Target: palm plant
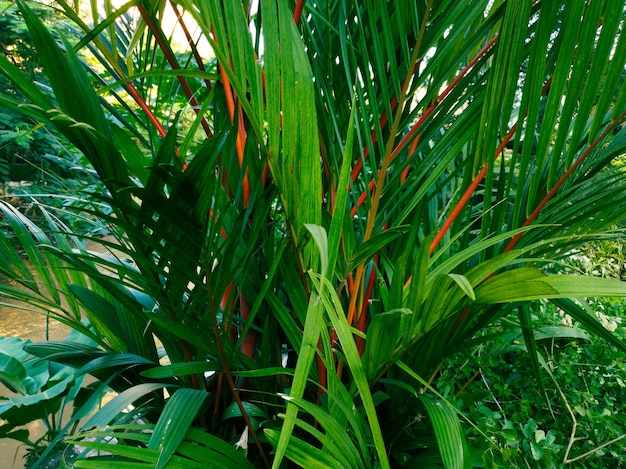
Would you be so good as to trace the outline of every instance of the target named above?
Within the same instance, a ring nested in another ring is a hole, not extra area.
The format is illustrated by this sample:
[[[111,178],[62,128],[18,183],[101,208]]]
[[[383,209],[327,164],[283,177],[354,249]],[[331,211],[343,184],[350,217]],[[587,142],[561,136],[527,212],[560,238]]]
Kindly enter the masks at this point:
[[[2,56],[0,70],[21,90],[27,102],[0,93],[0,105],[54,126],[87,157],[103,186],[95,201],[112,207],[110,216],[95,206],[90,215],[106,221],[115,237],[99,241],[112,255],[94,255],[43,207],[49,236],[5,203],[1,208],[39,277],[32,276],[8,239],[1,244],[1,272],[19,281],[28,292],[2,286],[4,293],[26,300],[88,336],[92,345],[63,341],[26,346],[30,354],[80,368],[120,393],[66,440],[107,454],[86,456],[76,467],[123,466],[133,460],[150,467],[203,467],[209,457],[217,467],[287,466],[286,458],[304,467],[413,467],[417,464],[471,467],[471,449],[463,434],[459,410],[432,387],[432,379],[448,357],[501,317],[518,316],[532,365],[542,386],[529,300],[550,299],[595,334],[626,350],[575,298],[626,295],[626,287],[620,281],[547,274],[540,269],[587,240],[599,237],[623,219],[624,179],[619,166],[626,142],[623,124],[626,117],[624,2],[506,1],[258,2],[180,0],[92,2],[86,17],[76,1],[54,3],[83,38],[78,44],[56,43],[23,0],[17,0],[56,98],[50,99]],[[173,14],[186,34],[188,48],[175,52],[163,24]],[[188,27],[192,19],[209,47],[200,50]]]

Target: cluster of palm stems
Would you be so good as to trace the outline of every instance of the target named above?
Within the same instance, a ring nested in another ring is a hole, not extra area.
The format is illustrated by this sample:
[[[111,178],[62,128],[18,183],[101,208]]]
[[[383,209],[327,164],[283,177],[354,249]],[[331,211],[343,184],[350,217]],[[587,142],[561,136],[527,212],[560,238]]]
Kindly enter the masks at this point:
[[[57,36],[42,24],[23,0],[17,0],[51,89],[32,83],[8,57],[0,56],[0,70],[20,89],[20,96],[0,92],[0,104],[53,127],[85,156],[102,187],[88,216],[106,221],[113,236],[94,240],[111,250],[107,256],[85,249],[85,238],[70,233],[52,211],[41,204],[46,229],[35,225],[7,202],[0,206],[15,238],[0,238],[0,271],[22,286],[1,285],[3,295],[21,300],[81,333],[81,339],[27,345],[27,353],[95,376],[100,385],[52,442],[76,443],[104,453],[85,453],[79,467],[123,467],[133,461],[140,467],[225,467],[416,467],[416,463],[471,468],[471,445],[483,448],[494,443],[465,441],[463,414],[431,384],[438,371],[493,324],[508,316],[520,325],[539,388],[546,396],[533,328],[533,300],[551,301],[592,333],[626,350],[585,308],[585,296],[626,296],[626,286],[619,281],[548,274],[544,268],[586,241],[609,235],[625,216],[626,184],[620,158],[626,147],[626,37],[624,1],[462,1],[144,0],[52,3],[75,31],[76,40]],[[119,394],[85,423],[81,418],[97,406],[99,391],[113,388]],[[176,46],[163,24],[174,16],[188,43]]]

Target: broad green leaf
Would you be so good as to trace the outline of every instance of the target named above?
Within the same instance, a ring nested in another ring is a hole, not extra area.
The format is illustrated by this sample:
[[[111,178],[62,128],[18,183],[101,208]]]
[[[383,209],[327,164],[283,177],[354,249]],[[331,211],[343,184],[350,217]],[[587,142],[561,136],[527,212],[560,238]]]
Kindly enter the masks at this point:
[[[451,404],[439,400],[427,394],[422,394],[419,399],[425,406],[433,426],[444,468],[449,469],[464,469],[472,467],[472,463],[464,433],[457,414],[450,408]]]
[[[94,374],[95,371],[111,369],[116,367],[153,366],[154,362],[142,356],[128,353],[108,353],[102,354],[99,357],[95,358],[80,368],[79,374]]]
[[[65,44],[68,56],[64,56],[54,39],[23,0],[17,0],[42,63],[61,107],[79,122],[88,124],[97,131],[110,138],[110,131],[101,107],[81,64],[69,45]]]
[[[196,374],[200,374],[211,371],[222,371],[222,366],[215,362],[205,362],[191,362],[177,363],[151,368],[143,371],[139,374],[147,378],[157,379]]]
[[[383,232],[373,236],[355,250],[349,264],[352,268],[369,259],[375,254],[379,252],[389,243],[398,238],[409,230],[409,227],[401,226],[383,231]]]
[[[300,420],[296,421],[296,425],[312,433],[320,442],[325,452],[338,461],[341,467],[345,469],[359,467],[363,464],[362,458],[369,455],[360,455],[357,449],[352,442],[345,426],[340,423],[335,417],[320,407],[301,399],[294,399],[286,396],[282,396],[287,400],[293,403],[311,415],[318,423],[324,432],[314,432],[314,429]]]
[[[18,407],[34,405],[44,401],[50,401],[63,395],[69,388],[73,384],[75,377],[73,370],[65,369],[61,372],[63,373],[55,377],[54,381],[59,381],[46,389],[34,394],[18,396],[9,396],[9,401]]]
[[[130,405],[147,394],[156,391],[165,387],[165,384],[157,383],[143,383],[127,389],[115,397],[107,403],[96,413],[81,427],[83,430],[95,427],[103,427],[110,424],[116,417]]]
[[[476,302],[481,303],[500,303],[522,301],[546,298],[598,297],[621,297],[626,296],[626,284],[617,280],[571,275],[547,275],[534,268],[519,268],[497,275],[476,289]]]
[[[542,340],[560,338],[568,338],[586,340],[590,340],[591,336],[583,330],[578,328],[566,326],[544,326],[542,327],[533,327],[532,330],[535,340]]]
[[[367,329],[367,334],[364,353],[362,359],[364,366],[366,376],[370,382],[376,378],[378,373],[387,366],[391,365],[392,359],[398,354],[398,347],[402,342],[402,338],[406,332],[406,326],[407,322],[406,317],[413,313],[408,310],[394,310],[383,313],[374,315]]]
[[[184,438],[187,431],[191,426],[199,411],[208,396],[205,391],[184,388],[178,390],[168,399],[156,425],[153,433],[147,446],[147,449],[158,450],[158,456],[155,464],[155,468],[164,468]]]
[[[69,291],[84,305],[86,314],[92,324],[105,336],[107,340],[112,346],[114,350],[127,350],[127,344],[121,327],[116,308],[108,301],[100,295],[85,287],[78,285],[68,285]]]
[[[9,224],[14,234],[19,241],[21,248],[24,250],[30,261],[30,268],[25,263],[17,261],[13,265],[17,267],[27,282],[25,282],[29,289],[39,293],[46,290],[50,296],[56,303],[60,302],[58,291],[56,290],[52,276],[47,263],[39,248],[38,243],[45,244],[51,244],[49,239],[42,229],[17,210],[16,208],[8,204],[1,204],[0,208],[6,220]],[[35,282],[34,274],[29,270],[31,269],[40,277],[39,281]],[[14,259],[15,251],[8,259]]]
[[[325,452],[307,443],[296,437],[292,437],[286,449],[286,456],[301,467],[322,469],[326,469],[340,467],[340,463]],[[273,446],[277,447],[281,433],[275,430],[269,429],[265,429],[264,433]]]
[[[185,440],[181,443],[176,454],[171,457],[168,467],[190,467],[184,465],[187,464],[197,468],[199,463],[206,465],[206,461],[210,461],[212,467],[223,469],[229,469],[233,467],[252,468],[251,464],[235,446],[227,443],[220,438],[201,430],[191,428],[186,434]],[[69,440],[73,443],[88,446],[108,452],[133,458],[137,461],[151,461],[144,463],[131,463],[127,461],[120,461],[127,464],[148,464],[153,468],[157,458],[157,451],[144,448],[129,449],[129,445],[116,445],[111,443],[113,437],[119,441],[140,442],[147,444],[155,427],[153,424],[124,424],[122,425],[111,425],[105,430],[84,431]],[[111,462],[105,457],[100,459],[96,456],[80,462],[84,464],[89,463],[93,467],[98,464],[106,465]]]
[[[318,341],[324,321],[324,307],[319,297],[315,293],[311,293],[310,302],[306,314],[306,323],[305,321],[301,347],[298,354],[298,359],[295,369],[289,397],[300,398],[304,395],[305,386],[309,376],[310,370],[317,348]],[[273,467],[279,467],[281,461],[287,452],[295,438],[291,437],[297,416],[298,410],[296,406],[288,401],[287,410],[282,428],[280,432],[280,438],[277,437],[275,442],[273,442],[276,448],[276,455],[274,460]]]
[[[350,165],[352,158],[354,139],[354,133],[356,109],[354,98],[353,99],[350,117],[347,131],[344,154],[340,172],[338,176],[337,185],[338,191],[335,200],[335,206],[329,231],[329,259],[328,263],[332,273],[335,269],[335,265],[337,261],[340,251],[340,245],[346,212],[349,190]]]
[[[2,353],[0,356],[0,380],[11,389],[22,394],[26,394],[27,390],[24,381],[27,377],[27,374],[25,369],[21,362],[16,358]]]
[[[326,231],[323,227],[315,225],[309,224],[305,224],[306,229],[310,232],[316,244],[320,254],[321,262],[321,276],[325,277],[328,270],[329,263],[328,248],[328,240]]]
[[[581,323],[583,327],[593,335],[601,338],[626,353],[626,344],[615,335],[603,327],[599,320],[592,314],[577,304],[572,299],[566,298],[557,298],[551,300],[551,302],[568,314],[572,316],[575,320]]]
[[[298,230],[305,223],[319,225],[321,221],[321,175],[318,134],[315,130],[317,118],[312,70],[304,49],[300,35],[294,24],[290,9],[285,0],[275,2],[262,2],[260,6],[264,24],[263,35],[265,43],[274,45],[265,50],[264,61],[266,104],[268,127],[269,168],[277,185],[287,218],[291,223],[295,223],[296,236],[299,237]],[[305,248],[304,261],[307,267],[313,249]],[[283,126],[280,119],[289,124]]]
[[[465,276],[458,274],[451,273],[447,275],[452,278],[455,282],[461,289],[470,299],[475,300],[475,294],[471,284]]]
[[[136,468],[155,467],[159,454],[158,450],[142,447],[135,447],[127,445],[114,444],[96,441],[89,441],[81,440],[80,445],[97,451],[110,453],[122,458],[120,461],[103,461],[96,457],[77,462],[78,467],[97,468],[120,468],[125,467]],[[179,469],[187,468],[201,469],[203,465],[194,461],[184,458],[173,456],[168,467]]]
[[[312,280],[316,288],[320,293],[324,309],[337,333],[340,342],[349,368],[363,403],[372,434],[378,460],[382,468],[390,467],[377,413],[374,404],[362,361],[357,348],[351,328],[335,291],[331,289],[327,280],[312,275]]]
[[[370,460],[371,450],[372,437],[369,425],[361,407],[354,400],[359,397],[351,393],[341,381],[336,373],[328,373],[329,384],[328,389],[329,401],[327,410],[336,421],[343,425],[349,426],[346,432],[352,435],[352,440],[356,439],[363,462],[367,468],[371,467]],[[373,397],[377,407],[384,398],[378,400],[374,394]],[[327,369],[333,369],[331,365],[327,365]]]
[[[244,401],[242,403],[244,409],[246,413],[249,417],[255,417],[263,419],[267,419],[267,415],[263,409],[256,405],[250,402]],[[222,420],[238,417],[242,417],[242,414],[238,404],[234,402],[227,407],[222,415]]]

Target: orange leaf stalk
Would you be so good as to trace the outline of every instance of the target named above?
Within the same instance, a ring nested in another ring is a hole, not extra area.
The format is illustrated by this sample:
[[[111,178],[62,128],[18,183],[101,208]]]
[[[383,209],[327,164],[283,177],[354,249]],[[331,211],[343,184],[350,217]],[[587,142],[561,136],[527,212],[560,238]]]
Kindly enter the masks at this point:
[[[537,217],[540,212],[570,176],[573,172],[610,131],[612,131],[626,116],[626,112],[624,112],[613,122],[602,133],[579,157],[557,182],[541,201],[522,226],[530,226]],[[455,218],[458,214],[457,207],[467,202],[466,195],[471,194],[478,184],[473,183],[477,181],[480,182],[486,171],[487,164],[472,184],[468,189],[451,214],[449,218]],[[471,307],[466,307],[460,314],[451,331],[450,336],[454,334],[470,311]],[[512,250],[519,241],[524,232],[515,235],[504,249],[504,253]],[[449,219],[431,245],[431,255],[436,247],[439,238],[440,241],[443,232],[448,229],[451,224]],[[499,153],[510,140],[517,124],[515,124],[496,151],[496,158]],[[542,89],[542,94],[546,93],[550,87],[552,79],[549,79]],[[408,279],[407,285],[412,280]],[[493,274],[486,278],[491,278]]]
[[[454,207],[448,218],[433,240],[430,247],[430,254],[432,255],[437,246],[472,196],[477,188],[484,178],[490,165],[487,162],[466,190],[461,198]],[[513,136],[517,128],[517,124],[515,124],[509,132],[496,151],[494,158],[494,162],[501,153],[505,145]]]
[[[158,134],[162,137],[166,136],[167,132],[163,126],[159,121],[154,113],[148,105],[143,97],[139,93],[135,87],[131,83],[127,83],[123,85],[126,90],[140,107],[150,122],[155,128]],[[176,156],[179,157],[179,152],[176,147],[174,150]],[[183,164],[183,170],[187,168],[187,164],[185,161]]]
[[[452,211],[441,229],[433,240],[430,247],[430,254],[432,255],[437,246],[443,237],[471,197],[478,186],[485,176],[490,164],[485,164],[480,172],[472,182]],[[494,162],[502,152],[506,145],[514,135],[517,128],[517,123],[515,123],[496,150],[494,157]],[[450,333],[449,338],[456,332],[470,310],[470,307],[466,307],[461,313],[457,319]],[[409,285],[412,279],[410,276],[405,285],[405,287]]]
[[[622,120],[626,118],[626,112],[624,112],[613,122],[602,133],[579,157],[557,182],[541,201],[522,226],[530,226],[537,217],[541,211],[575,170],[608,133],[614,129]],[[515,247],[524,233],[524,232],[515,235],[502,252],[509,252]],[[451,332],[450,336],[456,331],[470,310],[470,307],[466,307],[457,320]],[[464,385],[454,396],[460,395],[477,376],[481,372],[480,368]],[[487,278],[492,278],[493,274]]]
[[[237,102],[237,112],[238,116],[237,125],[237,133],[236,148],[239,164],[242,169],[244,165],[244,150],[247,137],[241,104]],[[231,122],[235,122],[235,97],[225,69],[221,64],[218,65],[224,88],[227,106]],[[251,358],[253,354],[256,337],[256,333],[250,329],[246,334],[243,340],[242,347],[242,353]],[[250,193],[250,185],[247,167],[246,167],[243,180],[243,205],[245,209],[249,203]],[[240,302],[240,313],[242,321],[245,322],[249,319],[250,308],[241,292],[239,296]]]
[[[472,182],[454,208],[441,229],[431,243],[430,248],[430,255],[432,255],[437,246],[443,237],[471,197],[478,186],[485,176],[487,172],[489,165],[485,164],[479,173]],[[502,152],[505,146],[513,136],[517,128],[516,122],[495,151],[494,162]],[[454,334],[470,310],[467,306],[460,314],[451,331],[449,337]],[[404,286],[406,288],[412,280],[412,277],[409,277]]]
[[[240,166],[243,167],[244,149],[247,135],[245,130],[241,105],[238,102],[237,107],[239,118],[237,124],[237,134],[236,149]],[[231,121],[234,123],[235,117],[235,97],[226,72],[224,67],[219,63],[219,68],[224,88],[226,101]],[[243,204],[245,209],[248,204],[250,193],[250,187],[247,168],[246,170],[243,182],[243,193],[244,199]]]
[[[352,209],[351,216],[354,217],[357,211],[365,201],[370,193],[373,192],[376,182],[373,178],[368,185],[368,191],[364,191],[360,196],[356,204]],[[363,152],[363,155],[361,159],[357,160],[351,172],[351,180],[354,184],[363,165],[363,162],[369,154],[369,148],[366,146]],[[381,116],[380,125],[381,129],[387,124],[388,120],[387,112]],[[393,96],[391,103],[391,110],[394,111],[397,104],[397,97]],[[376,131],[372,131],[371,138],[372,143],[376,142],[378,137]]]
[[[369,305],[376,275],[375,272],[375,267],[379,265],[380,258],[379,254],[376,254],[373,260],[373,264],[368,281],[360,312],[353,318],[349,321],[352,326],[352,322],[356,323],[356,328],[361,332],[365,332],[369,310]],[[352,273],[349,273],[346,279],[347,286],[347,290],[350,296],[354,294],[354,277]],[[364,351],[365,343],[364,339],[358,335],[355,340],[360,354],[362,357]],[[335,330],[333,330],[330,337],[332,346],[334,347],[337,341],[337,334]]]
[[[326,390],[328,386],[328,381],[327,370],[320,353],[316,354],[316,358],[319,376],[319,380],[318,395],[326,394]],[[322,349],[322,345],[321,340],[318,340],[317,348],[320,352]]]

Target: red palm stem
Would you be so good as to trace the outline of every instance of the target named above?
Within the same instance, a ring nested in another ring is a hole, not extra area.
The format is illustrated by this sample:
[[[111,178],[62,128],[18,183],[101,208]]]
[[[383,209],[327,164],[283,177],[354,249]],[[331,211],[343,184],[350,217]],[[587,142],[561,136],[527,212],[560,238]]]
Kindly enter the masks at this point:
[[[217,312],[214,305],[210,282],[207,286],[209,289],[209,305],[212,311],[213,329],[219,358],[223,368],[223,373],[226,379],[232,395],[241,413],[241,415],[259,451],[261,457],[266,468],[270,468],[271,466],[268,460],[262,445],[256,433],[241,399],[233,378],[228,359],[226,355],[219,326],[217,320]]]
[[[489,165],[487,162],[483,167],[479,173],[474,179],[461,198],[454,207],[446,221],[433,240],[430,247],[430,254],[432,254],[439,243],[465,206],[488,171]],[[517,128],[517,122],[511,129],[496,151],[495,153],[494,160],[496,160],[503,150],[505,146],[510,140],[514,134]]]
[[[587,148],[577,159],[556,183],[548,193],[544,197],[522,226],[525,227],[531,225],[545,206],[554,196],[559,189],[564,184],[574,171],[584,160],[600,143],[608,133],[612,131],[622,120],[626,118],[626,110],[604,130]],[[507,252],[513,249],[523,234],[523,231],[514,236],[507,246],[505,247],[504,252]]]
[[[170,0],[170,5],[177,17],[177,20],[181,27],[181,28],[190,47],[199,69],[200,70],[205,72],[206,70],[203,60],[199,53],[197,46],[191,35],[182,15],[180,13],[176,5],[173,0]],[[207,89],[211,91],[212,85],[209,79],[205,77],[204,82]]]
[[[138,6],[139,11],[146,24],[154,36],[172,69],[177,70],[181,68],[160,26],[154,22],[151,16],[141,3]],[[197,114],[200,112],[200,108],[189,85],[183,76],[178,75],[177,78],[190,103]],[[209,124],[203,116],[201,122],[206,134],[210,137],[212,134]]]
[[[140,107],[145,114],[148,119],[153,125],[161,137],[166,137],[167,132],[163,126],[159,121],[156,116],[152,110],[148,105],[143,97],[139,93],[135,87],[130,83],[126,83],[124,86],[127,91],[135,101]]]
[[[371,270],[362,304],[362,310],[359,316],[358,314],[356,328],[361,332],[365,332],[369,313],[369,305],[376,277],[376,267],[380,260],[379,254],[376,254]],[[355,340],[360,356],[363,356],[365,345],[365,339],[358,335]]]
[[[294,21],[297,26],[298,26],[301,15],[304,3],[304,0],[298,0],[295,7],[294,12]]]
[[[445,234],[469,200],[480,183],[486,174],[489,167],[489,163],[486,163],[480,172],[472,182],[455,206],[441,229],[431,243],[430,252],[431,255]],[[494,154],[494,161],[498,158],[515,133],[517,128],[517,121],[501,142]],[[542,88],[542,94],[545,94],[551,86],[552,81],[551,77]]]

